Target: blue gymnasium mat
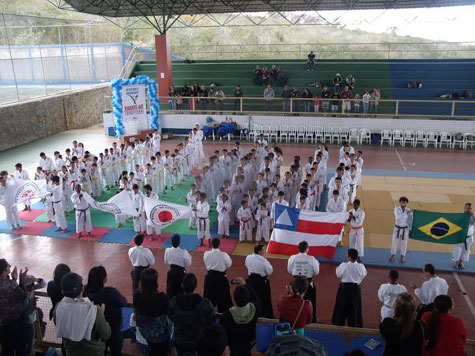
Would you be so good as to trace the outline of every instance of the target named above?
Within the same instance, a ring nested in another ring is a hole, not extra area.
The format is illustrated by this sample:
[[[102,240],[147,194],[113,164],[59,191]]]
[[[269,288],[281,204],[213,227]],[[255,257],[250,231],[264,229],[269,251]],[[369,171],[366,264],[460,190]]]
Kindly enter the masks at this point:
[[[239,225],[230,225],[229,232],[229,237],[234,239],[238,239],[239,237]],[[218,226],[217,222],[211,224],[210,231],[212,237],[221,237],[218,233]]]
[[[9,234],[10,234],[15,230],[12,230],[11,226],[8,224],[6,220],[2,220],[1,222],[0,220],[0,233]],[[28,221],[20,221],[20,227],[22,227],[29,223]]]
[[[104,234],[98,241],[99,242],[108,243],[123,244],[128,245],[137,233],[133,230],[125,229],[120,229],[114,228]]]
[[[75,224],[68,224],[68,232],[64,233],[61,231],[54,231],[58,228],[56,227],[58,226],[54,225],[45,231],[38,235],[42,236],[45,236],[55,238],[61,238],[66,239],[70,237],[72,235],[76,233],[76,228]]]

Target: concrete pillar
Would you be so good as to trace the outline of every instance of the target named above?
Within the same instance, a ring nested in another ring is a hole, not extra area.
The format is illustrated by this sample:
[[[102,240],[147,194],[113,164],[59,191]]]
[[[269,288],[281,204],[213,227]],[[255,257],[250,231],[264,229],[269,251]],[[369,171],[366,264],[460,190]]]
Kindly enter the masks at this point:
[[[171,48],[169,39],[165,33],[161,35],[155,35],[156,59],[157,64],[156,68],[157,72],[158,90],[158,96],[167,96],[169,88],[173,83],[172,79]],[[167,99],[163,98],[159,100],[162,103],[166,103]]]

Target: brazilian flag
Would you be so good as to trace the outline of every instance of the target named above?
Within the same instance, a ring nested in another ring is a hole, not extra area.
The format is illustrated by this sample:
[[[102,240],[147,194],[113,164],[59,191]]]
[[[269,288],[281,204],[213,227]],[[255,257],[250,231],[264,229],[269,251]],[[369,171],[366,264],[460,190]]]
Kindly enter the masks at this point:
[[[435,243],[446,244],[454,244],[463,243],[466,239],[470,221],[471,214],[463,213],[440,213],[418,210],[414,210],[413,220],[410,238],[417,240]]]

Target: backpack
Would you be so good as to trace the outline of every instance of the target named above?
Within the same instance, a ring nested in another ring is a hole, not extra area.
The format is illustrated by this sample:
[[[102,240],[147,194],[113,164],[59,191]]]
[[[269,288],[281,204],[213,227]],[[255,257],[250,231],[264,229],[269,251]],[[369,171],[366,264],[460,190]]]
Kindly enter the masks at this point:
[[[136,324],[140,332],[147,341],[149,343],[160,343],[167,342],[170,340],[173,329],[172,323],[171,322],[167,315],[155,317],[144,316],[136,313]]]

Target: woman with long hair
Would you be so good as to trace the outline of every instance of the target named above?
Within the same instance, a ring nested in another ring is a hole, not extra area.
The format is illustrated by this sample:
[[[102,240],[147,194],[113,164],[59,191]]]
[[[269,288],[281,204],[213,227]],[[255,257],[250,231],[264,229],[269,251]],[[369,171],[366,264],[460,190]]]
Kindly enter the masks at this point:
[[[464,348],[467,336],[467,333],[464,322],[461,318],[451,315],[453,307],[453,301],[451,297],[447,295],[438,295],[434,301],[434,308],[432,312],[427,312],[422,315],[422,319],[427,325],[428,334],[427,337],[428,341],[424,355],[427,356],[456,356],[465,355]]]
[[[401,355],[408,356],[422,356],[424,340],[424,327],[423,323],[415,320],[416,310],[416,302],[414,297],[407,293],[400,293],[397,298],[394,307],[394,316],[391,318],[385,318],[379,327],[381,335],[386,341],[386,346],[383,356],[397,356]]]
[[[167,314],[168,298],[165,293],[158,291],[158,273],[155,269],[149,268],[142,271],[140,279],[139,288],[134,294],[134,301],[136,324],[142,335],[146,340],[148,344],[148,348],[149,356],[168,356],[170,338],[172,333],[172,326]]]
[[[111,330],[111,336],[106,342],[106,346],[109,350],[111,356],[120,356],[122,350],[123,340],[121,328],[122,328],[122,308],[127,306],[127,299],[114,287],[104,286],[107,282],[107,272],[103,266],[92,267],[89,272],[87,284],[84,289],[84,296],[89,298],[95,305],[105,305],[104,313],[106,321],[109,323]]]
[[[57,303],[64,298],[61,289],[61,281],[63,276],[71,272],[70,268],[67,264],[59,263],[55,268],[52,281],[48,282],[47,289],[47,293],[51,300],[52,304],[52,308],[50,312],[50,319],[52,319],[54,309]]]

